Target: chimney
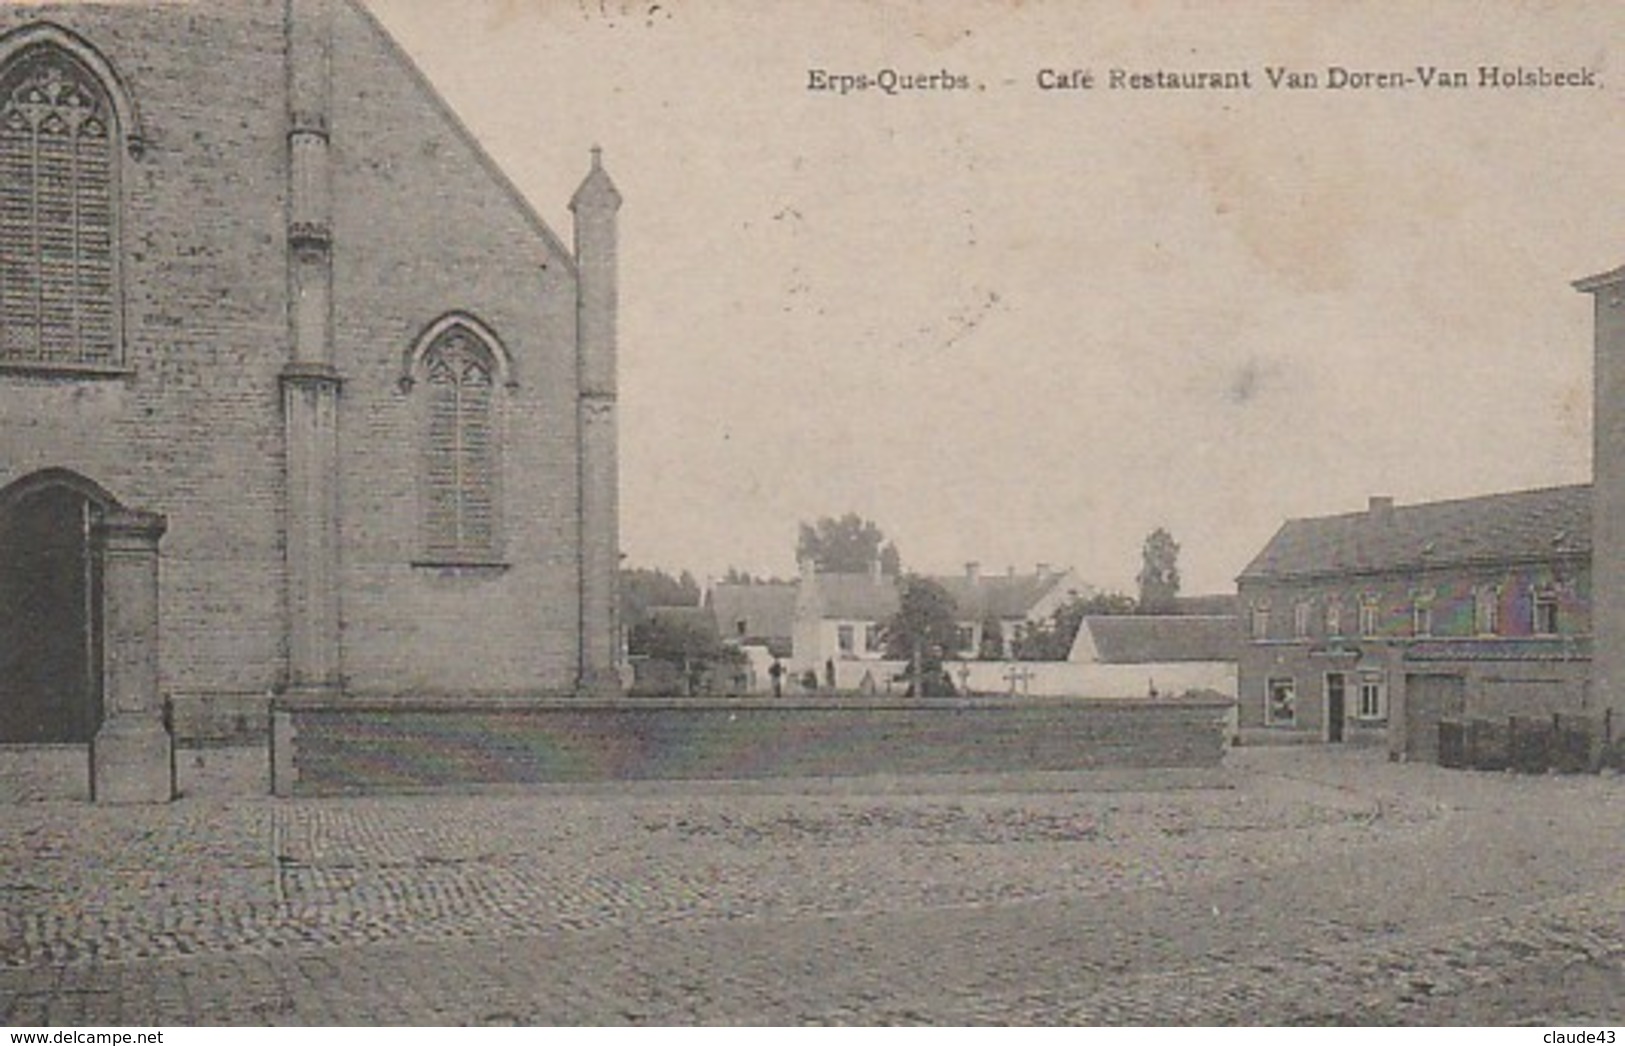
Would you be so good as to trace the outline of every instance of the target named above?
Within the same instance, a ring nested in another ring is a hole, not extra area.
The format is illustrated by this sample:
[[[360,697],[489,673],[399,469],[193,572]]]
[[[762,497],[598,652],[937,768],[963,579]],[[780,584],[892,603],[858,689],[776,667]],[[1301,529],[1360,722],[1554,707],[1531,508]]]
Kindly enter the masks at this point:
[[[878,555],[871,560],[870,567],[870,576],[873,583],[879,585],[884,582],[882,564]]]
[[[797,561],[799,578],[804,581],[812,581],[816,570],[816,564],[814,558],[809,555],[799,556]]]
[[[1051,573],[1050,564],[1046,562],[1040,562],[1036,564],[1036,573],[1037,577],[1040,581],[1047,580]]]
[[[1385,522],[1391,519],[1394,511],[1394,498],[1390,496],[1370,496],[1368,504],[1368,518],[1375,522]]]
[[[965,563],[965,575],[969,583],[973,585],[977,584],[980,579],[980,566],[979,562],[973,561]]]

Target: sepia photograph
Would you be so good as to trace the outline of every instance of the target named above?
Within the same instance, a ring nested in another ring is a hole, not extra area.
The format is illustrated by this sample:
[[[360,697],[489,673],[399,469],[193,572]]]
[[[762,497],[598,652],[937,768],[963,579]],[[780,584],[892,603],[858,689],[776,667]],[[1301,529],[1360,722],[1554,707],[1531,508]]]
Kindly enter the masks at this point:
[[[1625,73],[1625,8],[1608,0],[1286,4],[1257,0],[468,0],[0,0],[0,1023],[53,1043],[116,1027],[135,1045],[196,1027],[1526,1027],[1550,1041],[1610,1043],[1625,1017]]]

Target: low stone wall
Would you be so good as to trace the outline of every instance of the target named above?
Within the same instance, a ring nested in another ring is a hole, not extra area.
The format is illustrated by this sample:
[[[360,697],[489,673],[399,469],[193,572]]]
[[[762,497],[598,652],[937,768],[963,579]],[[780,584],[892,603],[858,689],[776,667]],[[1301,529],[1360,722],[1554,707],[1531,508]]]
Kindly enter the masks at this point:
[[[90,745],[0,745],[0,805],[40,801],[87,801],[91,799]],[[173,750],[177,799],[211,799],[255,797],[268,794],[270,786],[268,757],[262,724],[259,744],[193,746],[178,742]]]
[[[501,784],[668,779],[703,779],[1154,768],[1210,768],[1220,764],[1231,702],[1205,699],[1134,700],[1000,699],[761,699],[534,700],[350,699],[282,699],[272,704],[272,787],[278,795],[323,795],[410,791]]]

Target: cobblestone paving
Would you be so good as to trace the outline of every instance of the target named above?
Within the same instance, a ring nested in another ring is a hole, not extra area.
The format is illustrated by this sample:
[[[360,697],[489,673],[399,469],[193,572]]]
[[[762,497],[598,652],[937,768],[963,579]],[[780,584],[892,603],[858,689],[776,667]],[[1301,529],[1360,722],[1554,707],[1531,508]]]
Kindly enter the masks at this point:
[[[1618,1020],[1625,946],[1625,780],[1472,774],[1390,764],[1369,751],[1234,751],[1228,789],[1114,792],[1069,789],[1066,777],[1003,778],[986,788],[953,778],[922,779],[903,789],[771,783],[539,790],[517,795],[278,802],[186,800],[167,808],[122,810],[44,803],[0,807],[0,829],[10,844],[0,862],[0,1019],[8,1023],[1396,1023]]]

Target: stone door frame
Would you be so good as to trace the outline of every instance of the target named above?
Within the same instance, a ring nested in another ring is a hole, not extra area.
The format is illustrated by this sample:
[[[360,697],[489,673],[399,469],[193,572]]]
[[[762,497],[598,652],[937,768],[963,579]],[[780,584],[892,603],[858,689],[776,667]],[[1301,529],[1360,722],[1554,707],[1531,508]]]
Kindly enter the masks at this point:
[[[159,543],[168,526],[164,515],[125,506],[101,485],[67,468],[48,468],[25,475],[0,490],[0,516],[28,498],[53,487],[69,489],[95,506],[90,528],[88,555],[97,563],[100,574],[100,608],[89,627],[101,629],[91,646],[100,652],[101,698],[103,718],[90,745],[90,777],[92,798],[103,803],[166,802],[174,797],[173,746],[159,690]]]

